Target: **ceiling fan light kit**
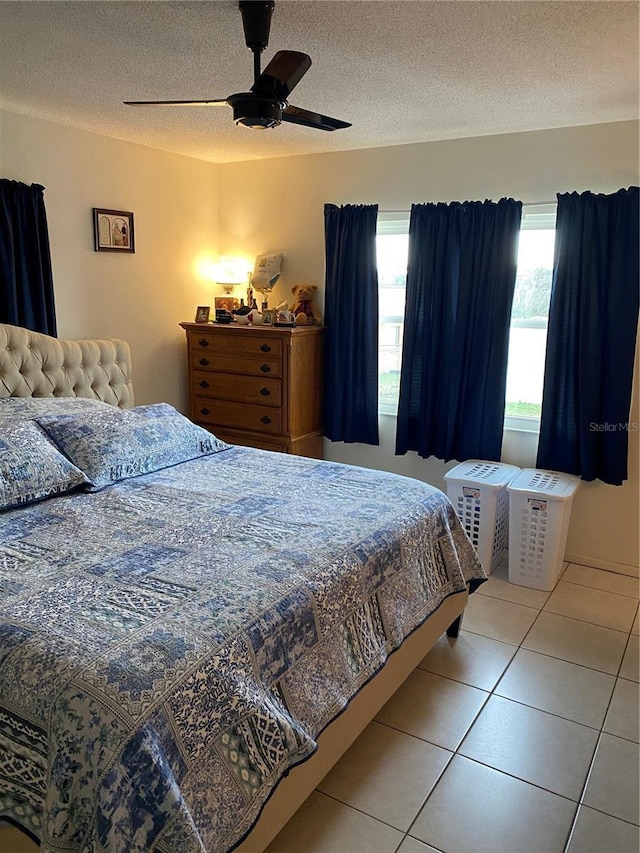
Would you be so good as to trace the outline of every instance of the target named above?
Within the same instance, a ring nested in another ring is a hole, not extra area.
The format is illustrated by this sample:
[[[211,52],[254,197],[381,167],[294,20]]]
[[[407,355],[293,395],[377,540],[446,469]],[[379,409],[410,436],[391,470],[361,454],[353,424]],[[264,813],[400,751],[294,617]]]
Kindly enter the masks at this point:
[[[232,107],[234,123],[253,129],[267,129],[279,126],[283,121],[321,130],[330,131],[351,127],[350,123],[288,104],[288,96],[311,66],[311,58],[306,54],[295,51],[278,51],[262,73],[260,69],[260,55],[268,45],[272,15],[275,5],[274,0],[240,0],[239,4],[247,47],[252,51],[254,62],[254,82],[250,91],[231,95],[226,98],[202,100],[124,101],[127,106],[216,106],[227,105]]]
[[[248,93],[241,93],[229,96],[227,103],[233,108],[233,118],[235,123],[254,129],[263,129],[274,128],[282,123],[282,112],[285,107],[282,102],[271,100]]]

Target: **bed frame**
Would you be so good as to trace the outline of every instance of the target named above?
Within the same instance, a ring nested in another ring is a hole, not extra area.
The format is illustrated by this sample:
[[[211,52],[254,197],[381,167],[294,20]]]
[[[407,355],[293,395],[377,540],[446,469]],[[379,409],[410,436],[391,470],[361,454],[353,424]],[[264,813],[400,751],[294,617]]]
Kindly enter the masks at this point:
[[[130,350],[126,342],[119,340],[66,341],[10,325],[0,324],[0,397],[79,397],[97,399],[125,409],[134,405]]]
[[[465,591],[448,597],[420,628],[415,631],[389,659],[381,671],[353,698],[348,707],[319,737],[317,751],[309,760],[294,768],[280,783],[264,808],[255,828],[236,849],[241,853],[261,853],[378,712],[444,633],[451,637],[456,637],[469,594]],[[124,408],[132,407],[134,401],[129,346],[122,340],[65,341],[9,325],[0,324],[0,396],[47,397],[59,396],[93,398]]]

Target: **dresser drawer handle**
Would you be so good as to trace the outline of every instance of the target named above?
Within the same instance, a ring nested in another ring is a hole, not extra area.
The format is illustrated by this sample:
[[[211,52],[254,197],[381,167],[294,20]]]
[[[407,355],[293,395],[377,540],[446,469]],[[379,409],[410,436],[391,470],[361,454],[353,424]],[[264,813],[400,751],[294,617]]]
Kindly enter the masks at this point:
[[[202,347],[206,347],[209,345],[209,341],[206,339],[200,339],[198,342],[198,344]]]
[[[206,380],[202,380],[199,384],[201,388],[203,388],[204,389],[209,387],[209,384]]]
[[[271,372],[271,368],[270,365],[266,364],[262,364],[260,367],[261,372],[266,373],[267,373]]]
[[[210,410],[206,407],[202,407],[200,410],[200,413],[204,415],[208,415],[210,414]]]
[[[270,396],[271,392],[268,388],[264,387],[262,388],[261,388],[259,392],[261,396],[267,397],[265,396]]]
[[[203,366],[208,366],[210,362],[209,361],[209,360],[205,358],[202,358],[199,360],[199,364]]]
[[[260,419],[262,423],[266,425],[271,423],[272,422],[271,418],[265,415]]]
[[[260,348],[261,351],[266,353],[271,351],[271,346],[265,343],[261,345]]]

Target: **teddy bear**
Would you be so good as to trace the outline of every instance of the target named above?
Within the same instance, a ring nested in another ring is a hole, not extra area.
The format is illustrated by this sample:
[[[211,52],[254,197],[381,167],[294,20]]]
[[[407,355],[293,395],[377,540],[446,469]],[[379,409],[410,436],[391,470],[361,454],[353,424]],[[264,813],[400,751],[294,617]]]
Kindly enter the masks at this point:
[[[295,303],[292,305],[291,310],[295,318],[296,325],[321,325],[321,314],[318,308],[313,302],[314,297],[318,288],[316,285],[294,285],[292,288],[292,293],[296,299]]]

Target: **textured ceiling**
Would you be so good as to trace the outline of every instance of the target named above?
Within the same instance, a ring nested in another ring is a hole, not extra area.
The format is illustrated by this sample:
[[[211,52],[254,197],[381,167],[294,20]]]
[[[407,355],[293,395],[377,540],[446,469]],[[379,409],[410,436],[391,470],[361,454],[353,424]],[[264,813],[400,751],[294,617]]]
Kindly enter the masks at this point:
[[[452,0],[281,0],[276,4],[265,62],[279,49],[300,50],[311,55],[313,65],[291,97],[293,104],[351,121],[353,128],[328,133],[288,124],[267,132],[235,127],[230,108],[133,108],[122,105],[122,100],[219,98],[248,89],[252,81],[252,57],[246,47],[237,2],[214,0],[207,2],[67,2],[0,2],[0,103],[7,109],[215,162],[343,150],[630,119],[638,116],[638,2],[544,0]]]

